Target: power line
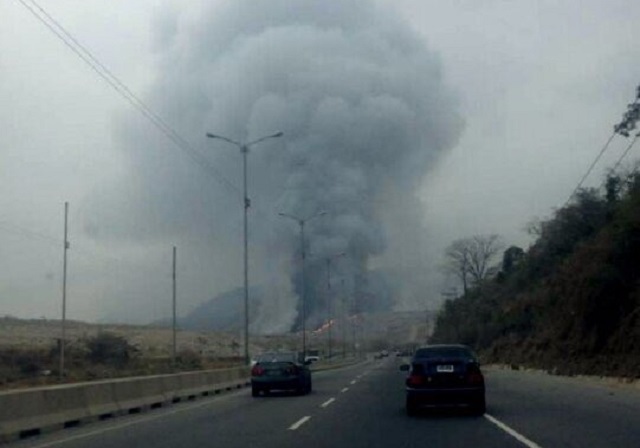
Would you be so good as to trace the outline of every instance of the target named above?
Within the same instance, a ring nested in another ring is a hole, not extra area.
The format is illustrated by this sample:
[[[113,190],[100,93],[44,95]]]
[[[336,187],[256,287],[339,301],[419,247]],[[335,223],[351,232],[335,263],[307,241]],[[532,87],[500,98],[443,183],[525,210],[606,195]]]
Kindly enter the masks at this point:
[[[126,101],[140,113],[179,149],[183,151],[192,161],[204,168],[207,174],[235,194],[242,195],[241,190],[221,173],[216,167],[212,165],[204,155],[193,147],[174,129],[145,103],[123,82],[102,63],[83,45],[40,5],[34,0],[17,0],[36,18],[70,49],[101,78],[106,82]],[[259,206],[251,207],[269,219],[273,218],[274,213],[270,212]],[[26,2],[30,2],[32,6]]]
[[[619,158],[616,163],[612,169],[612,172],[615,172],[620,165],[624,159],[628,154],[640,136],[640,133],[635,135],[635,136],[631,142],[627,147],[623,153]]]
[[[174,144],[177,148],[181,150],[196,163],[206,168],[209,175],[224,186],[236,193],[241,194],[240,190],[209,162],[206,157],[194,148],[176,131],[138,97],[85,47],[41,6],[34,0],[28,0],[31,4],[27,3],[27,0],[17,0],[37,19],[43,24],[77,56],[86,64],[101,78],[106,82],[125,100],[139,112]]]
[[[0,229],[13,234],[21,236],[31,241],[35,241],[38,240],[49,244],[53,246],[58,246],[63,243],[63,239],[47,234],[35,231],[23,226],[4,220],[0,222]],[[98,254],[92,251],[78,247],[74,243],[74,253],[86,259],[92,259],[90,260],[100,259],[104,262],[120,263],[122,259],[102,254]]]
[[[24,227],[5,221],[0,221],[0,228],[11,233],[17,234],[32,240],[37,239],[48,243],[55,244],[56,246],[63,242],[61,239],[48,235],[33,231]]]
[[[573,190],[572,192],[565,202],[563,206],[564,208],[575,195],[582,186],[584,182],[590,174],[598,162],[607,150],[609,146],[616,134],[614,131],[607,141],[591,164],[586,172]]]
[[[623,115],[622,121],[614,126],[614,131],[607,141],[577,185],[562,207],[565,207],[575,195],[582,186],[584,182],[608,148],[617,133],[628,138],[630,134],[637,126],[638,121],[640,121],[640,85],[636,89],[636,96],[632,103],[627,105],[627,110]],[[612,171],[614,171],[626,156],[635,143],[638,136],[637,134],[631,143],[619,159]]]

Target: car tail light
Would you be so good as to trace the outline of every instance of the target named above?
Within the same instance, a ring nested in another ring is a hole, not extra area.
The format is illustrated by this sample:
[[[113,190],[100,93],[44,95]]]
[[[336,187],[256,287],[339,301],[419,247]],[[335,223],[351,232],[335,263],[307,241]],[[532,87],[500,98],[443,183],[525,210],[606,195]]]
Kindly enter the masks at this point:
[[[475,385],[479,385],[484,383],[484,378],[481,372],[479,371],[472,371],[468,373],[467,378],[467,383]]]
[[[407,385],[410,386],[418,386],[423,384],[423,380],[422,376],[413,373],[408,377],[407,381]]]
[[[254,376],[261,376],[264,374],[265,370],[260,365],[256,364],[252,369],[251,371],[251,375]]]

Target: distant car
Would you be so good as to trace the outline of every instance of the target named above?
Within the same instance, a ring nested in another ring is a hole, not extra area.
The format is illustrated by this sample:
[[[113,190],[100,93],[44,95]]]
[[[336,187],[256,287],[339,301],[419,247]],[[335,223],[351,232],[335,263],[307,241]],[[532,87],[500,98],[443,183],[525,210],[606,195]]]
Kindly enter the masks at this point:
[[[306,362],[311,363],[316,362],[320,360],[320,357],[316,355],[307,355],[305,359]]]
[[[474,414],[481,415],[485,413],[486,406],[485,395],[485,381],[477,358],[469,347],[462,345],[431,345],[419,349],[415,352],[410,364],[404,364],[400,366],[400,370],[409,372],[406,382],[406,410],[408,415],[413,416],[423,407],[468,407]]]
[[[252,396],[257,397],[262,393],[267,394],[274,390],[288,390],[296,392],[298,394],[309,394],[312,390],[312,384],[311,373],[308,367],[309,362],[299,362],[298,354],[294,352],[278,352],[276,353],[265,353],[257,357],[256,361],[251,370],[251,380]]]

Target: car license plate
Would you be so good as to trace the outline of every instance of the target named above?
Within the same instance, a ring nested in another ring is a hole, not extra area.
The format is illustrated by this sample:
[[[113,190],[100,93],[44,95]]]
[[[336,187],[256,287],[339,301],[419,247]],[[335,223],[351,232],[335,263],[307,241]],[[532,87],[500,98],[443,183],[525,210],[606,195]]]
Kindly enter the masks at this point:
[[[454,366],[452,365],[438,365],[436,368],[437,373],[438,372],[445,373],[450,373],[454,372]]]

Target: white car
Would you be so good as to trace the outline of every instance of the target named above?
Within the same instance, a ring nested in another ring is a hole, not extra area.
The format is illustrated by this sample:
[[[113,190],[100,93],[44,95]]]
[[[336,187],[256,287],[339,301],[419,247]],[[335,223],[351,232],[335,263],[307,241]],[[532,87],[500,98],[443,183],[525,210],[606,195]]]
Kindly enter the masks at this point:
[[[316,362],[320,360],[320,357],[316,355],[309,355],[305,357],[305,362],[311,363]]]

